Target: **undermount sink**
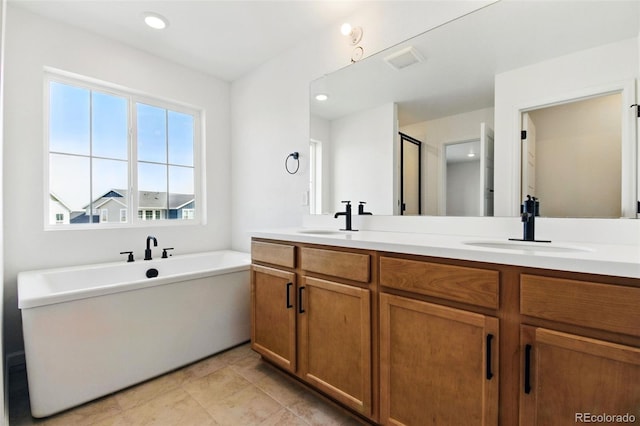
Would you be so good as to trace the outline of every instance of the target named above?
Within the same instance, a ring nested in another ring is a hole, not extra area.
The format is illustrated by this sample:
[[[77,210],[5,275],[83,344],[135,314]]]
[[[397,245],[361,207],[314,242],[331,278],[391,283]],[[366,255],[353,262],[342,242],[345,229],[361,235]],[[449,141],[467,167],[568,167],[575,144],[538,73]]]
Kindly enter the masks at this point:
[[[317,235],[339,235],[343,233],[339,231],[326,230],[322,229],[304,229],[302,230],[298,230],[297,232],[302,234]]]
[[[471,241],[463,243],[466,245],[494,249],[500,249],[524,251],[535,252],[545,252],[568,253],[572,253],[587,252],[591,251],[590,249],[570,246],[557,245],[552,243],[538,242],[514,241]]]

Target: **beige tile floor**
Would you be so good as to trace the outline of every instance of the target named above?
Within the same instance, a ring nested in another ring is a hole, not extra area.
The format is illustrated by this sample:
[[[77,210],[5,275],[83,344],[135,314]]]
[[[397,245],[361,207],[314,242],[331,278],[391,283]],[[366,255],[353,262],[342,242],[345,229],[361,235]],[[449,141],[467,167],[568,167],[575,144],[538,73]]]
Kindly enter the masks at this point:
[[[327,402],[260,359],[250,348],[247,343],[159,377],[45,419],[33,419],[30,414],[25,369],[19,367],[9,370],[9,407],[10,425],[115,426],[141,425],[180,426],[190,426],[227,425],[231,426],[260,425],[282,426],[291,425],[359,425],[364,424],[341,409]]]

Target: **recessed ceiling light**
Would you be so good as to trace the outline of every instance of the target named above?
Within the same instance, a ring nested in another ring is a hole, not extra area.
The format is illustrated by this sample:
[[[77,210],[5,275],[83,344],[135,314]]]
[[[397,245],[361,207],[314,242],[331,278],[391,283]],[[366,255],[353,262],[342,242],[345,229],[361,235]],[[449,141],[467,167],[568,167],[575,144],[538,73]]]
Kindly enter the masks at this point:
[[[315,99],[318,101],[324,101],[328,100],[328,95],[322,93],[315,95]]]
[[[150,27],[156,29],[165,29],[168,25],[168,20],[161,15],[153,12],[146,12],[143,14],[145,23]]]

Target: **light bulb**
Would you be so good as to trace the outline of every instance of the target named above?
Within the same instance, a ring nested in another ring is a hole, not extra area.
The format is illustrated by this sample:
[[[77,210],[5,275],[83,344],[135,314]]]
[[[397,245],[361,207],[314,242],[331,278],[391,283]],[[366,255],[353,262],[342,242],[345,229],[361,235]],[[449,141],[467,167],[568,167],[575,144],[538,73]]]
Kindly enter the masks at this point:
[[[341,33],[345,36],[347,36],[351,34],[352,30],[352,26],[348,23],[344,23],[341,27]]]
[[[328,100],[328,95],[322,93],[315,95],[315,99],[318,101],[324,101]]]

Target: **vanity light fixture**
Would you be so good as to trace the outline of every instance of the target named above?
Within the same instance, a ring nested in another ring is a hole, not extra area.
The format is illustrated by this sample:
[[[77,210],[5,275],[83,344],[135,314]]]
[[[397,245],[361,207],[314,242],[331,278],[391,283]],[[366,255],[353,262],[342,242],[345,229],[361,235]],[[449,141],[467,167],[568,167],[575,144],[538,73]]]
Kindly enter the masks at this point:
[[[344,23],[341,27],[341,33],[345,36],[350,37],[350,41],[352,45],[356,45],[362,40],[363,32],[362,28],[358,26],[353,27],[348,23]]]
[[[165,29],[168,25],[168,20],[163,16],[157,13],[153,12],[144,12],[143,14],[144,18],[144,22],[150,27],[154,29],[159,29],[157,30]]]

